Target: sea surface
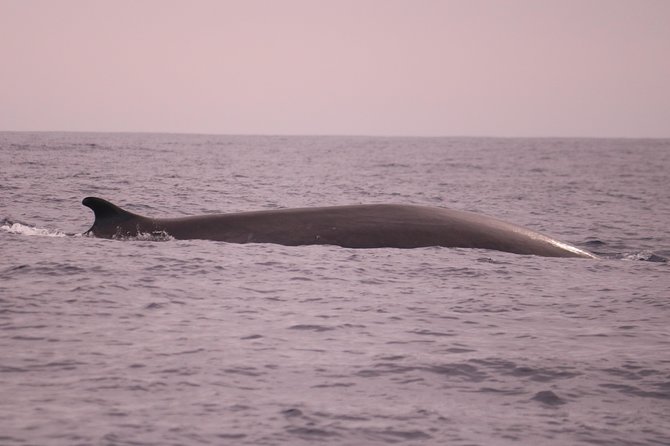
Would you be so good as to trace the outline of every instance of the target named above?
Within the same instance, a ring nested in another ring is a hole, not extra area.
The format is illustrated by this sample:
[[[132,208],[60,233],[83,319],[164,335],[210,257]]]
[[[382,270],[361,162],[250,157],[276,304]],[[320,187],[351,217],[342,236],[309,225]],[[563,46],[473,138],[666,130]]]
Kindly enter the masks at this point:
[[[0,133],[0,445],[554,445],[670,445],[670,264],[662,261],[670,255],[670,140],[579,139],[414,138],[60,133]],[[473,249],[349,249],[333,246],[296,247],[162,239],[104,240],[80,235],[92,225],[93,213],[80,202],[86,196],[100,196],[141,215],[164,217],[296,207],[367,203],[410,203],[477,211],[537,230],[601,255],[600,260],[547,258]]]

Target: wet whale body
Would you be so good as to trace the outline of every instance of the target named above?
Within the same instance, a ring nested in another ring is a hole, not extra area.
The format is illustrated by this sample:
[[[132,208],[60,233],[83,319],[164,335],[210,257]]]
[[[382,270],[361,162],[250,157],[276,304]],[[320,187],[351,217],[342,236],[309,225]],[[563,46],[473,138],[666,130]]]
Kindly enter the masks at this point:
[[[225,214],[214,214],[176,218],[149,218],[129,212],[101,198],[87,197],[81,202],[94,211],[96,221],[86,234],[103,238],[124,238],[147,234],[167,234],[176,239],[203,239],[236,243],[270,243],[293,246],[323,244],[354,248],[414,248],[434,246],[489,249],[520,254],[541,256],[595,258],[591,253],[531,230],[480,214],[443,208],[414,205],[384,204],[360,205],[270,210]]]

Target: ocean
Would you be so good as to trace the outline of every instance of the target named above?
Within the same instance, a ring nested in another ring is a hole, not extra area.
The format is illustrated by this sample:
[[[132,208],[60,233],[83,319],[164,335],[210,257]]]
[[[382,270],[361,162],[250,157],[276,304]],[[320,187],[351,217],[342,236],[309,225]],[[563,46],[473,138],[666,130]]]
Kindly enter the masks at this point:
[[[670,445],[670,264],[662,260],[670,256],[670,140],[350,137],[334,136],[228,136],[163,134],[1,133],[0,138],[0,445],[364,445],[409,444],[434,445]],[[81,235],[93,224],[93,213],[80,202],[86,196],[102,197],[135,213],[159,218],[269,209],[367,203],[418,204],[476,211],[542,232],[602,256],[599,260],[526,256],[487,250],[443,248],[397,249],[351,249],[334,246],[237,245],[214,241],[157,239],[105,240]]]

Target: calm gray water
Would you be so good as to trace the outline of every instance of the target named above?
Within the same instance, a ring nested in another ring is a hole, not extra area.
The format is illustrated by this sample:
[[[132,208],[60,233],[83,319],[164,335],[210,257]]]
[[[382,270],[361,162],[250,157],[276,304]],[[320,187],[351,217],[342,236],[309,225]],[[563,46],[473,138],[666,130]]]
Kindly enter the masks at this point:
[[[670,140],[526,139],[202,136],[195,135],[0,133],[0,445],[248,445],[309,444],[561,445],[572,444],[645,445],[670,444],[670,264],[650,260],[670,256]],[[604,256],[602,260],[541,258],[492,251],[444,248],[355,250],[329,246],[236,245],[209,241],[104,240],[78,236],[92,224],[93,214],[79,202],[87,195],[101,196],[132,211],[158,217],[290,207],[389,202],[434,205],[481,212],[535,229]]]

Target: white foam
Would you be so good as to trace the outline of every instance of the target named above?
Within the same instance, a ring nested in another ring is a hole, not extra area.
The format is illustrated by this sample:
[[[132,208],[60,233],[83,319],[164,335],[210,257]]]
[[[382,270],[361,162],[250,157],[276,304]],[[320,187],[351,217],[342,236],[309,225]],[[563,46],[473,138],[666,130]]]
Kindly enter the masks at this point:
[[[171,241],[175,239],[165,231],[156,231],[151,233],[143,232],[139,232],[138,234],[131,236],[112,236],[113,239],[121,240],[140,241]]]
[[[18,223],[8,224],[10,223],[4,223],[0,228],[0,229],[13,234],[19,234],[31,236],[59,237],[65,237],[68,235],[60,231],[29,226]]]
[[[644,250],[639,252],[633,253],[626,253],[622,256],[623,260],[642,261],[647,261],[664,262],[668,261],[664,257],[656,255],[652,251]]]

